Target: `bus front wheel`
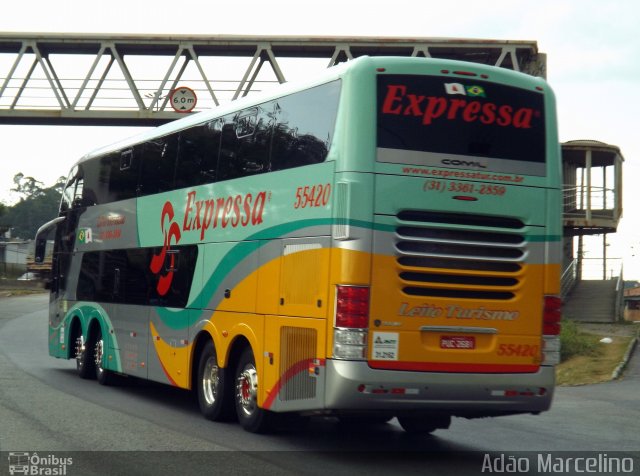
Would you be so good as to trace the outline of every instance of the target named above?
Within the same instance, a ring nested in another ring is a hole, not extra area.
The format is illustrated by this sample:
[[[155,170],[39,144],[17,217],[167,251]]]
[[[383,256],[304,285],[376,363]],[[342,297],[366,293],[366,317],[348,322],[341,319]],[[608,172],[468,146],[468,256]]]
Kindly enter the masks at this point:
[[[270,412],[259,407],[257,401],[259,385],[254,356],[251,348],[247,347],[243,352],[238,362],[235,378],[235,401],[236,411],[239,422],[244,429],[250,432],[257,433],[264,433],[270,430],[272,416]]]
[[[208,341],[200,354],[197,378],[197,393],[198,401],[201,412],[207,419],[215,421],[227,421],[232,419],[233,415],[233,384],[228,382],[228,370],[219,366],[215,349],[213,342]]]

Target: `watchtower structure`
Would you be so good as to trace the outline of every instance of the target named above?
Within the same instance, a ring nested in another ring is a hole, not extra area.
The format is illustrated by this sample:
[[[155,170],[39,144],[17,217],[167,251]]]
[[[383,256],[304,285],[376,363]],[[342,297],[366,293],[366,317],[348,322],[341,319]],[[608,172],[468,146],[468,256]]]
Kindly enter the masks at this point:
[[[616,232],[622,213],[622,165],[624,160],[619,147],[592,140],[576,140],[562,144],[564,188],[564,207],[565,263],[570,264],[576,258],[576,276],[580,279],[584,265],[584,235],[602,235],[602,279],[609,279],[610,267],[607,262],[607,234]],[[577,250],[574,250],[574,237],[578,238]]]

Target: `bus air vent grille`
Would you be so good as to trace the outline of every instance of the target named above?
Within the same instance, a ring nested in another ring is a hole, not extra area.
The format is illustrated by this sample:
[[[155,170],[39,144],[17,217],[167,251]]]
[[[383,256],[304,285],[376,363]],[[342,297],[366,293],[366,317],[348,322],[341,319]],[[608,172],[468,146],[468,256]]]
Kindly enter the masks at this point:
[[[280,329],[281,348],[280,379],[284,383],[279,395],[280,401],[311,399],[316,397],[316,378],[310,375],[308,370],[310,362],[316,357],[317,341],[317,331],[313,329],[284,326]]]
[[[484,215],[421,211],[402,211],[396,216],[395,241],[396,259],[399,266],[399,277],[405,294],[416,296],[463,299],[509,300],[516,296],[520,286],[528,250],[525,235],[526,225],[518,219]]]

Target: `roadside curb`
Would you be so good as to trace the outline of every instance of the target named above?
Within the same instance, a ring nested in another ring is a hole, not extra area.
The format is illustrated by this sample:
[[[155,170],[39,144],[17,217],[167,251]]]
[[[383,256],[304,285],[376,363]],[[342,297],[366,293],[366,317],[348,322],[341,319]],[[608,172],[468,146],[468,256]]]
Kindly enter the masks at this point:
[[[611,378],[613,380],[619,379],[631,358],[637,346],[640,338],[636,332],[636,335],[631,341],[628,346],[627,350],[621,362],[612,373]]]

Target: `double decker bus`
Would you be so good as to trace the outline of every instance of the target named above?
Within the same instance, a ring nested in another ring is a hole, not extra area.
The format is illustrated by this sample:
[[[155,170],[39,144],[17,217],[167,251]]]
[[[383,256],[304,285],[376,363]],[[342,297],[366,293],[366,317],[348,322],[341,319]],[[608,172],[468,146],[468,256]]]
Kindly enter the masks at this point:
[[[559,360],[561,229],[561,173],[554,95],[544,80],[504,69],[478,64],[427,58],[363,57],[332,68],[306,84],[286,84],[269,93],[251,96],[168,124],[85,156],[71,169],[57,218],[39,229],[37,243],[55,234],[49,318],[49,353],[56,358],[75,359],[79,375],[106,384],[122,373],[195,391],[203,415],[212,420],[237,419],[247,431],[264,432],[283,414],[330,415],[365,423],[397,417],[405,431],[426,433],[449,427],[452,416],[471,418],[541,412],[550,408],[554,389],[554,366]]]

